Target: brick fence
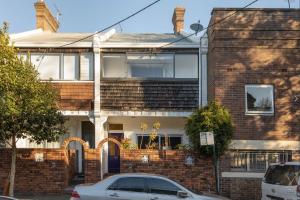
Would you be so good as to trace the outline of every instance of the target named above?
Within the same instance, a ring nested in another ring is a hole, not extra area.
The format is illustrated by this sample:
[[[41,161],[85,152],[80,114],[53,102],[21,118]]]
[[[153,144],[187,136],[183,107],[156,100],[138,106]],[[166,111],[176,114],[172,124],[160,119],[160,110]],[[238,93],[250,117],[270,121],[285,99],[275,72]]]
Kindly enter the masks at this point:
[[[161,151],[155,150],[121,150],[121,173],[139,172],[157,174],[166,176],[182,184],[188,188],[197,191],[204,191],[206,192],[215,190],[214,175],[214,170],[212,160],[195,154],[191,155],[194,159],[194,165],[190,166],[185,164],[185,160],[187,155],[184,151],[174,150]],[[148,156],[149,162],[144,164],[142,161],[142,156]]]
[[[15,191],[19,193],[55,193],[60,192],[66,187],[68,180],[68,169],[64,161],[64,152],[60,149],[18,149],[17,153],[16,168]],[[11,155],[11,149],[0,149],[0,153],[1,157],[0,162],[0,188],[2,192],[4,185],[5,181],[8,177],[10,171]],[[44,161],[42,162],[36,162],[34,157],[38,154],[43,155]]]

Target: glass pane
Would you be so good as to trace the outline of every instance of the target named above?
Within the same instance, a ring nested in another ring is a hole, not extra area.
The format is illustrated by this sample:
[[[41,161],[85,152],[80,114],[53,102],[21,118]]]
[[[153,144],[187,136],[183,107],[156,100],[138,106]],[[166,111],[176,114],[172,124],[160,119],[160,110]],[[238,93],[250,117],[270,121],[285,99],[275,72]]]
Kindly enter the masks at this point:
[[[172,195],[177,195],[177,191],[181,190],[177,187],[177,186],[173,184],[168,181],[161,179],[152,178],[148,178],[147,181],[150,192],[151,193],[159,194]]]
[[[123,78],[127,77],[126,54],[113,54],[111,55],[104,55],[103,58],[103,72],[102,70],[103,77],[112,78]]]
[[[247,109],[248,112],[273,112],[273,88],[272,86],[260,85],[258,86],[246,86]]]
[[[159,136],[156,137],[155,140],[150,143],[150,137],[148,135],[144,135],[144,136],[139,135],[138,137],[137,135],[138,143],[138,147],[139,149],[141,144],[141,149],[145,149],[150,145],[156,146],[155,147],[157,150],[159,146]]]
[[[174,73],[173,67],[174,65],[173,54],[150,55],[148,55],[140,54],[138,55],[131,55],[127,56],[128,68],[130,72],[128,73],[132,76],[130,77],[151,78],[172,78]]]
[[[197,55],[189,54],[178,54],[176,55],[175,56],[175,78],[198,78],[198,57]]]
[[[37,54],[32,54],[31,57],[31,62],[37,69],[40,74],[40,78],[43,80],[48,80],[51,78],[55,80],[59,80],[60,78],[60,55],[58,54],[51,54],[47,55]]]
[[[64,57],[64,80],[78,80],[79,78],[79,56],[74,54],[75,55],[69,55],[65,54]]]
[[[91,53],[85,53],[80,55],[80,80],[92,80],[94,79],[93,75],[94,77],[93,69],[94,71],[93,64],[93,54]]]
[[[125,191],[140,192],[144,192],[145,190],[145,183],[144,178],[134,177],[131,177],[127,178],[122,178],[118,180],[117,185],[118,190]]]
[[[181,139],[182,140],[180,136],[168,136],[167,138],[168,142],[168,146],[170,146],[172,150],[173,149],[177,149],[178,147],[178,145],[182,144],[182,143]],[[163,134],[161,137],[161,146],[165,146],[165,137]]]
[[[298,177],[299,179],[300,170],[300,166],[294,165],[274,165],[270,166],[266,174],[265,178],[265,182],[270,184],[283,185],[288,186],[297,185]]]

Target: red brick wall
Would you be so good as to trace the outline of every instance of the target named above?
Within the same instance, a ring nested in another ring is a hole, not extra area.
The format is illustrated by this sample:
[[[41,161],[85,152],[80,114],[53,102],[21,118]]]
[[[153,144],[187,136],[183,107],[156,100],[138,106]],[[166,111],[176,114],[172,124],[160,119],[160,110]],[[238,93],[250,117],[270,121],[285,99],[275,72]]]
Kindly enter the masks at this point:
[[[60,98],[59,101],[59,106],[61,110],[78,110],[89,111],[93,109],[93,105],[92,102],[94,98],[94,83],[83,83],[77,82],[79,83],[53,83],[54,87],[56,87],[58,90]]]
[[[186,155],[183,151],[167,150],[168,151],[148,150],[121,150],[121,172],[124,173],[138,172],[156,174],[163,175],[168,177],[181,183],[188,188],[198,191],[203,191],[208,192],[209,190],[214,191],[215,186],[214,181],[214,170],[212,160],[207,158],[202,157],[197,155],[192,155],[196,158],[194,166],[187,166],[184,164]],[[149,155],[149,163],[146,164],[141,162],[142,155]]]
[[[16,167],[15,190],[18,193],[57,193],[61,192],[66,188],[67,184],[67,170],[64,160],[64,155],[62,150],[58,149],[19,149],[17,153]],[[10,149],[0,149],[0,153],[1,157],[0,162],[0,191],[2,192],[5,180],[7,179],[10,170],[11,156]],[[44,153],[44,162],[35,162],[35,153]]]
[[[300,99],[296,103],[293,99],[295,95],[300,95],[300,49],[299,36],[300,24],[299,11],[283,9],[248,9],[245,11],[240,11],[228,19],[217,25],[212,27],[209,31],[209,50],[208,71],[209,99],[219,101],[229,109],[231,113],[235,127],[234,139],[249,140],[299,140],[300,125]],[[245,115],[245,84],[271,84],[274,86],[275,104],[275,112],[274,116],[265,116],[261,115],[253,116]],[[236,10],[230,9],[215,9],[212,13],[211,23],[215,22]]]

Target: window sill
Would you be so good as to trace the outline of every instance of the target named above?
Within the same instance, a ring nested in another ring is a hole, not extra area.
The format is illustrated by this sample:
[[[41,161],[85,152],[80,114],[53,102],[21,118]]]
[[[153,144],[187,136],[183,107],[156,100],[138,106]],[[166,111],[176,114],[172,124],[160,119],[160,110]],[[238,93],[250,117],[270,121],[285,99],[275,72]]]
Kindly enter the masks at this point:
[[[274,112],[270,113],[268,113],[260,112],[262,113],[258,112],[246,112],[245,115],[252,116],[274,116]]]
[[[255,172],[222,172],[221,176],[223,177],[221,178],[256,178],[261,179],[263,178],[265,173]]]

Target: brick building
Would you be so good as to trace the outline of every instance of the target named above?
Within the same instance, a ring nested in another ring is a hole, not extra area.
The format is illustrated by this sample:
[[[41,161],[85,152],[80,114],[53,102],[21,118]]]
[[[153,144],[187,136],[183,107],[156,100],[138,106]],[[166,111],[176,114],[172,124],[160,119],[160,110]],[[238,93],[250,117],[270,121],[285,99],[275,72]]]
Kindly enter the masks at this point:
[[[150,127],[144,137],[144,146],[153,123],[157,121],[161,123],[158,140],[158,148],[163,148],[164,142],[163,134],[168,133],[169,143],[172,148],[179,144],[188,144],[184,129],[186,118],[194,109],[206,105],[207,101],[214,100],[220,102],[229,109],[233,119],[235,129],[234,138],[229,151],[220,161],[221,193],[234,199],[259,199],[261,179],[270,162],[294,160],[300,149],[299,135],[300,103],[297,99],[300,92],[299,43],[300,16],[299,10],[289,9],[216,9],[212,10],[211,25],[233,12],[238,11],[235,15],[210,28],[201,39],[201,43],[195,38],[189,38],[160,49],[159,47],[184,37],[184,8],[176,8],[173,15],[174,33],[164,34],[135,34],[117,33],[115,29],[89,37],[92,33],[58,33],[58,24],[43,1],[39,1],[35,4],[37,20],[37,30],[10,35],[14,45],[20,49],[20,56],[26,56],[30,51],[30,60],[39,70],[42,80],[52,79],[52,83],[58,88],[60,96],[59,104],[61,112],[69,119],[66,125],[69,130],[65,137],[76,136],[88,142],[93,149],[102,139],[109,137],[130,138],[134,143],[139,144],[143,133],[140,128],[140,123],[145,121]],[[104,172],[116,172],[120,171],[118,147],[109,142],[103,149],[102,164]],[[21,139],[18,144],[19,147],[60,147],[59,143],[37,145]],[[80,144],[73,144],[78,151],[78,172],[83,172],[82,155],[82,148]],[[69,44],[81,38],[87,39]],[[249,191],[249,186],[254,189]]]
[[[208,88],[209,100],[217,100],[229,109],[234,123],[235,130],[230,152],[221,160],[221,192],[234,199],[260,199],[260,182],[269,163],[294,160],[300,148],[299,134],[300,130],[300,100],[296,100],[300,93],[299,41],[300,20],[299,10],[295,9],[244,9],[246,10],[216,8],[212,11],[211,24],[236,11],[238,13],[209,29],[208,36],[209,40],[208,61]]]
[[[60,95],[59,104],[61,112],[68,118],[66,125],[69,131],[64,137],[77,136],[88,142],[92,149],[102,140],[108,137],[127,138],[131,139],[133,143],[140,144],[143,136],[143,149],[148,142],[149,134],[152,129],[152,124],[158,121],[161,125],[158,135],[157,148],[162,149],[165,143],[163,135],[168,134],[169,148],[174,148],[178,145],[189,143],[184,131],[185,119],[196,108],[200,106],[200,102],[206,102],[206,96],[200,96],[198,91],[202,84],[198,84],[200,75],[199,64],[199,41],[195,38],[189,38],[162,48],[157,48],[183,37],[184,19],[185,9],[180,7],[175,9],[172,21],[174,25],[174,32],[163,34],[135,34],[117,33],[115,28],[101,34],[85,33],[58,33],[58,23],[47,7],[44,1],[39,0],[35,4],[37,25],[36,30],[11,35],[11,39],[15,46],[19,48],[20,55],[26,59],[28,51],[30,55],[30,61],[38,68],[41,80],[50,80],[58,90]],[[104,145],[102,165],[104,172],[120,172],[120,159],[118,147],[112,143]],[[42,147],[46,148],[59,147],[59,143],[37,145],[25,140],[19,140],[18,147]],[[81,144],[72,144],[78,151],[78,172],[84,171]],[[147,123],[149,128],[145,133],[141,132],[140,122]],[[203,86],[201,94],[205,95],[206,87]],[[87,38],[79,42],[71,43],[82,38]]]

